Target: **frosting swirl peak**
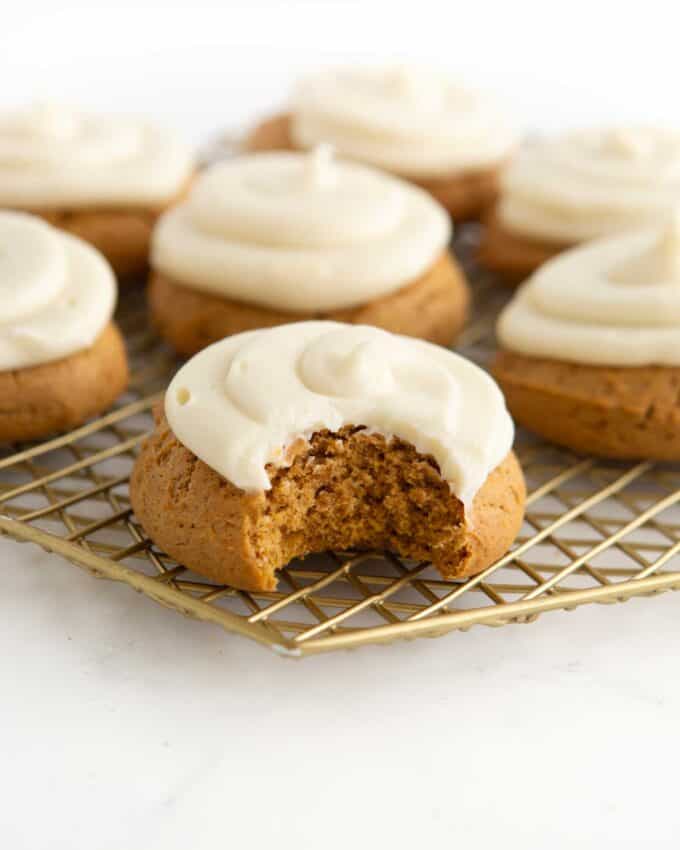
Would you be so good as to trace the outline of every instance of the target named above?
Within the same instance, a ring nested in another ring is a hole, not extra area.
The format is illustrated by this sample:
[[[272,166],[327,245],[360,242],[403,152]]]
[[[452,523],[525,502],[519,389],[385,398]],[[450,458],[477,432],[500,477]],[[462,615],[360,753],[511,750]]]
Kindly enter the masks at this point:
[[[85,114],[64,105],[44,103],[25,109],[0,113],[0,204],[21,208],[34,208],[115,204],[159,204],[173,197],[189,177],[194,164],[190,152],[169,134],[145,123],[131,119],[107,118]]]
[[[516,144],[516,134],[499,107],[490,97],[458,85],[442,74],[425,69],[397,66],[381,68],[332,69],[300,80],[293,97],[291,130],[294,142],[301,148],[310,148],[322,142],[332,143],[341,154],[410,177],[421,178],[447,176],[473,169],[492,167],[509,154]]]
[[[285,462],[285,450],[298,438],[308,439],[313,432],[326,428],[335,432],[345,425],[358,425],[412,442],[419,452],[433,455],[454,493],[468,505],[487,476],[510,451],[514,430],[499,388],[485,372],[460,356],[432,344],[369,327],[310,321],[231,336],[203,350],[180,369],[167,390],[165,406],[169,424],[180,441],[219,474],[246,491],[270,489],[266,464]]]
[[[528,146],[507,169],[503,178],[503,191],[498,210],[499,219],[508,229],[527,236],[551,241],[573,243],[660,223],[680,204],[680,132],[644,127],[592,129],[573,132],[557,138],[540,140]]]
[[[650,228],[595,241],[562,253],[539,269],[521,289],[501,315],[498,325],[498,336],[503,347],[528,355],[595,365],[628,366],[664,365],[680,367],[680,220],[675,215],[665,227]]]
[[[279,153],[246,155],[212,167],[199,178],[186,202],[163,214],[156,228],[152,245],[152,267],[185,285],[275,310],[311,312],[355,306],[399,289],[425,272],[445,249],[452,229],[446,212],[424,192],[398,179],[361,165],[333,161],[329,148],[321,148],[307,154]]]

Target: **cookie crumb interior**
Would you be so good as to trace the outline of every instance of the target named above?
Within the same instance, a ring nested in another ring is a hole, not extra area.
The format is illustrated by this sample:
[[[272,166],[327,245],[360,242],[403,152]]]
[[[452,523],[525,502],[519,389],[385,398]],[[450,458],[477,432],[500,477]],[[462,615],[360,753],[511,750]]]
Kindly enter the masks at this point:
[[[296,557],[327,550],[377,549],[393,551],[406,558],[431,560],[444,572],[454,576],[469,557],[463,505],[440,475],[439,467],[432,457],[419,454],[411,444],[394,437],[389,439],[360,427],[348,426],[337,432],[321,431],[313,434],[309,442],[298,441],[291,464],[285,467],[268,466],[272,488],[265,493],[264,509],[252,518],[249,531],[251,545],[261,569],[274,571]]]

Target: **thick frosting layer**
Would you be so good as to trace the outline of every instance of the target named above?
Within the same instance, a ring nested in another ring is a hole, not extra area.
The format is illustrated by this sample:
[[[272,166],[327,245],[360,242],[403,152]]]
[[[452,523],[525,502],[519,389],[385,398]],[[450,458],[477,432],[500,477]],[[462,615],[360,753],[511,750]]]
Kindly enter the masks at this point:
[[[680,203],[680,133],[650,128],[630,128],[626,129],[587,130],[533,143],[514,160],[504,174],[502,198],[497,211],[501,221],[508,229],[523,235],[549,241],[573,243],[662,222]]]
[[[248,303],[285,311],[315,312],[356,306],[401,288],[429,269],[448,244],[452,228],[447,214],[430,196],[411,184],[364,166],[333,161],[329,148],[322,147],[308,154],[290,153],[253,154],[215,165],[198,179],[187,201],[165,213],[156,226],[152,244],[152,267],[185,285]]]
[[[160,204],[170,200],[186,182],[195,165],[190,151],[170,134],[144,122],[119,118],[105,118],[84,114],[63,106],[47,104],[19,111],[0,113],[0,205],[22,208],[43,208],[83,206]]]
[[[497,330],[500,343],[505,348],[528,355],[586,364],[628,367],[652,365],[680,366],[680,219],[675,219],[663,228],[646,229],[592,242],[562,253],[539,269],[520,290],[501,315]]]
[[[485,372],[460,356],[432,344],[369,327],[311,321],[235,335],[208,347],[183,366],[170,384],[165,401],[166,416],[176,436],[190,450],[230,482],[247,491],[269,490],[270,484],[265,467],[269,462],[285,466],[286,447],[324,427],[336,431],[349,423],[410,441],[420,452],[433,455],[455,494],[468,505],[487,477],[511,450],[514,429],[499,388]]]
[[[56,360],[87,348],[94,342],[111,318],[115,307],[116,287],[112,271],[102,256],[82,240],[57,230],[40,219],[25,213],[0,211],[0,371],[15,370]]]
[[[310,148],[319,143],[331,143],[343,155],[407,176],[416,178],[441,177],[495,166],[509,155],[517,142],[517,134],[498,104],[489,96],[462,87],[439,73],[413,68],[394,67],[390,68],[361,68],[328,70],[301,80],[293,96],[291,131],[294,142],[300,147]]]

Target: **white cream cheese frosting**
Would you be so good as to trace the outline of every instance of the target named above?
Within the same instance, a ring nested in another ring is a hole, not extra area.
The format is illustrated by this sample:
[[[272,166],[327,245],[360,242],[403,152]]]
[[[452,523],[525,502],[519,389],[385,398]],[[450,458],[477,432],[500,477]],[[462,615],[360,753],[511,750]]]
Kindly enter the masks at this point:
[[[503,174],[501,200],[498,207],[498,218],[506,228],[520,235],[560,243],[573,243],[660,223],[680,204],[680,132],[642,127],[604,129],[589,129],[531,143],[514,160]]]
[[[674,218],[669,224],[597,240],[564,252],[541,267],[521,288],[499,318],[497,334],[503,348],[531,356],[584,364],[629,367],[652,365],[680,367],[680,219]]]
[[[100,254],[82,240],[58,230],[38,218],[25,213],[0,211],[0,371],[16,370],[41,364],[62,358],[89,347],[100,334],[113,315],[116,297],[116,286],[113,272]]]
[[[452,231],[446,211],[425,192],[397,178],[362,165],[333,161],[330,150],[323,146],[310,153],[262,153],[239,157],[212,167],[199,177],[186,201],[165,213],[158,221],[152,239],[151,261],[153,268],[185,286],[266,308],[309,313],[352,307],[396,291],[428,270],[446,249]]]
[[[300,80],[294,93],[291,111],[291,132],[293,141],[298,147],[309,148],[321,143],[330,143],[343,155],[406,176],[417,178],[438,178],[496,166],[512,152],[517,142],[517,133],[500,106],[490,96],[461,86],[441,73],[423,69],[396,66],[376,68],[343,68],[324,71]]]
[[[195,166],[191,151],[169,133],[142,121],[122,118],[106,118],[83,113],[69,107],[53,104],[38,104],[28,109],[0,112],[0,206],[29,209],[163,204],[173,198],[186,182]]]
[[[455,495],[468,506],[490,473],[507,455],[513,443],[513,425],[498,387],[486,373],[470,361],[436,345],[369,327],[319,321],[308,321],[231,336],[201,351],[179,370],[166,392],[165,409],[169,424],[181,443],[226,479],[247,492],[270,489],[266,464],[285,465],[285,449],[298,439],[325,428],[335,431],[350,423],[411,442],[420,453],[433,455]]]

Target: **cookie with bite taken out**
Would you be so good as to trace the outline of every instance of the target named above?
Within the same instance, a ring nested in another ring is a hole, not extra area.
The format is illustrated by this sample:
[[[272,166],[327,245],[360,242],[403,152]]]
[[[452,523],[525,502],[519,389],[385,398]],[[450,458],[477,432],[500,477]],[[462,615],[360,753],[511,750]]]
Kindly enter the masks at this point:
[[[526,495],[522,473],[512,450],[513,427],[500,392],[491,378],[474,364],[443,348],[366,326],[313,321],[235,335],[210,346],[185,364],[175,376],[157,413],[156,429],[143,446],[131,476],[130,495],[135,515],[152,540],[179,563],[218,582],[250,590],[272,590],[277,584],[277,571],[294,558],[328,550],[389,550],[405,558],[430,560],[447,580],[480,573],[508,550],[521,526]]]

